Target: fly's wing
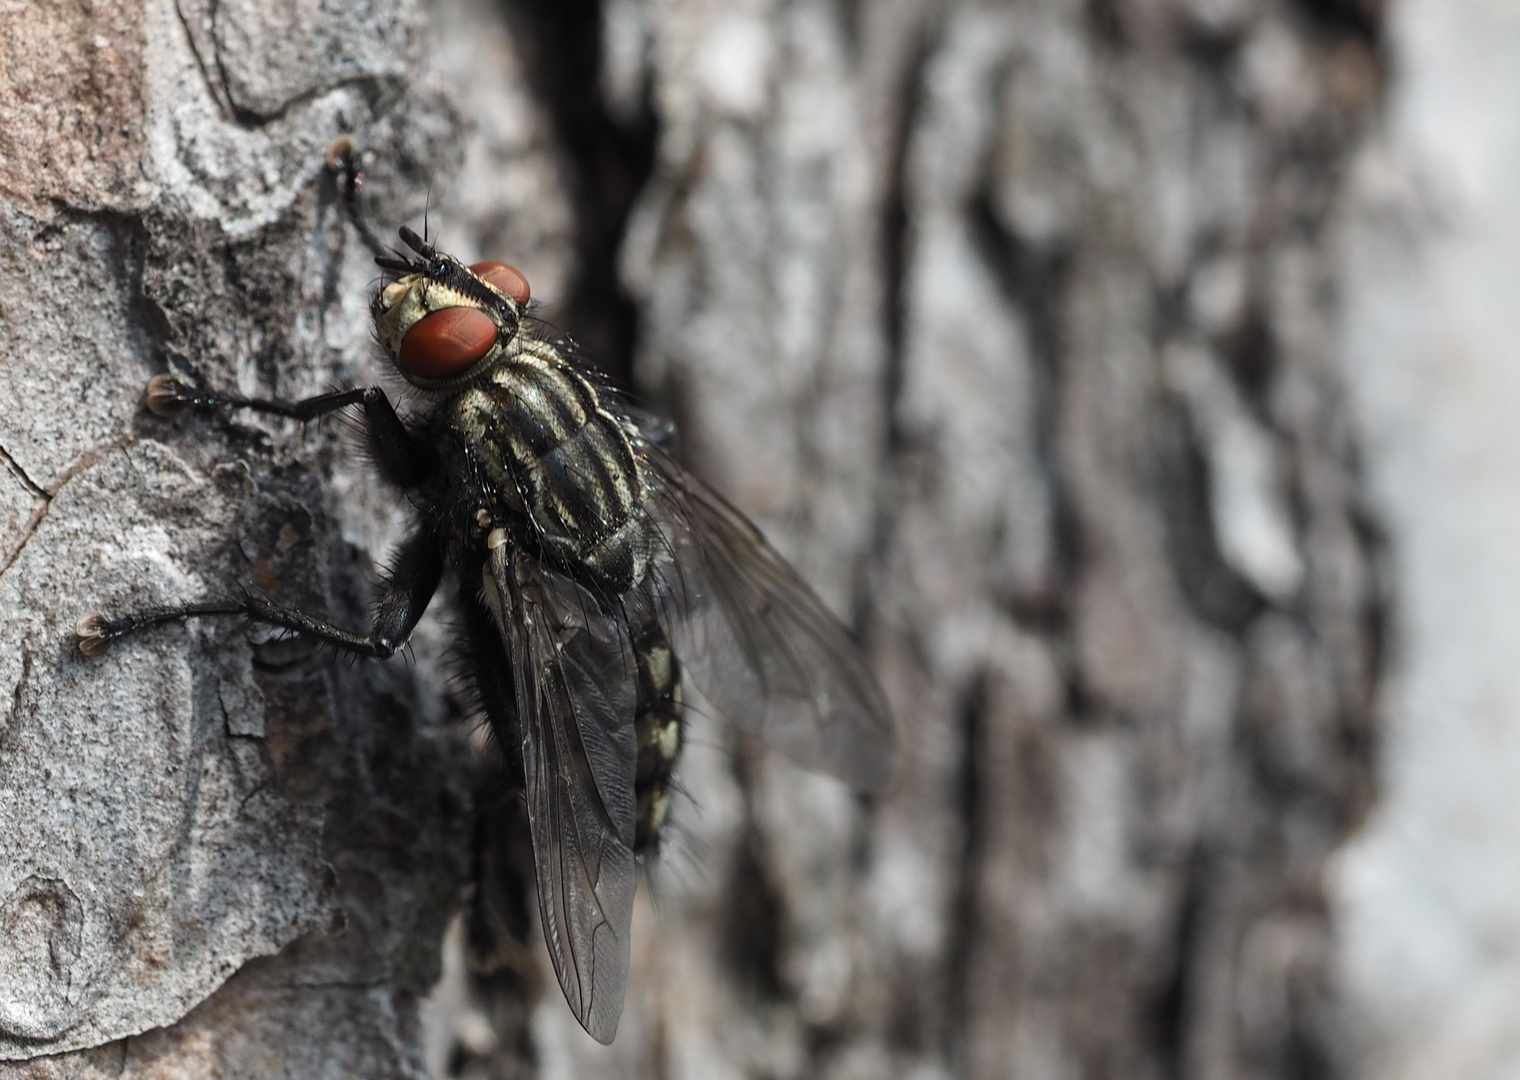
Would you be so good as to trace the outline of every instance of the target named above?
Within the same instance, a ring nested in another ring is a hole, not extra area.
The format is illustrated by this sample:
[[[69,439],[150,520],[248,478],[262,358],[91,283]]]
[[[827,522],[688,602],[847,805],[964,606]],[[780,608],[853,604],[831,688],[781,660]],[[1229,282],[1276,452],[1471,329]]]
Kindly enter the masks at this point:
[[[525,556],[509,554],[506,546],[495,548],[487,564],[486,591],[512,667],[540,914],[546,944],[564,995],[581,1025],[602,1044],[611,1043],[621,1015],[629,961],[631,912],[635,888],[635,734],[636,671],[631,642],[620,619],[603,615],[588,592]]]
[[[653,509],[667,546],[656,555],[641,601],[653,604],[687,673],[723,716],[804,765],[820,768],[864,791],[880,791],[891,779],[894,757],[891,718],[880,689],[846,630],[742,513],[643,439],[638,440],[641,455],[650,472]]]

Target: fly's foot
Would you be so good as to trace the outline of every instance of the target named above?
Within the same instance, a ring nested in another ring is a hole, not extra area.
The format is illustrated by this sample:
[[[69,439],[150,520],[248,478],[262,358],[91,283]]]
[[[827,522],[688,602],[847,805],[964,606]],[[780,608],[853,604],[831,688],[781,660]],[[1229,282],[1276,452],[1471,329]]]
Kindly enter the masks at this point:
[[[350,134],[344,134],[337,137],[329,147],[326,158],[328,169],[337,174],[357,173],[358,149],[356,141]]]
[[[121,635],[108,616],[98,611],[91,611],[82,616],[76,624],[75,629],[79,651],[87,657],[97,657],[104,654],[113,640]]]
[[[290,403],[247,398],[233,392],[217,391],[189,385],[170,373],[150,378],[145,391],[145,400],[149,410],[160,417],[171,418],[178,416],[188,408],[211,410],[223,408],[249,408],[256,411],[307,419],[299,411],[302,403]],[[333,396],[324,394],[323,400]]]
[[[161,417],[170,418],[177,416],[188,406],[195,402],[196,394],[192,389],[171,375],[158,375],[150,380],[146,389],[146,403],[150,411]]]

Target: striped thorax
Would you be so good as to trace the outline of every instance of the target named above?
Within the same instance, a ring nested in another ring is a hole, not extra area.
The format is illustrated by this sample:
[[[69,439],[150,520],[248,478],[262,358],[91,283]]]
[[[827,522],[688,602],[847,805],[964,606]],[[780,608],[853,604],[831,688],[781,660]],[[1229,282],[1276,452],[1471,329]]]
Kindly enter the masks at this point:
[[[457,463],[449,482],[461,501],[482,499],[492,520],[508,523],[526,547],[588,587],[619,597],[644,578],[654,538],[653,525],[641,511],[640,464],[621,422],[601,406],[596,388],[549,344],[532,341],[501,359],[482,380],[459,393],[439,414],[440,438],[450,444],[443,460]]]
[[[639,462],[621,420],[603,407],[597,388],[554,343],[517,331],[529,296],[525,278],[503,263],[463,264],[414,237],[404,238],[420,255],[372,304],[377,334],[407,379],[421,389],[445,397],[432,417],[433,436],[448,477],[446,505],[483,535],[494,526],[505,526],[518,544],[587,587],[619,598],[644,578],[655,537],[654,526],[639,509],[643,490]]]

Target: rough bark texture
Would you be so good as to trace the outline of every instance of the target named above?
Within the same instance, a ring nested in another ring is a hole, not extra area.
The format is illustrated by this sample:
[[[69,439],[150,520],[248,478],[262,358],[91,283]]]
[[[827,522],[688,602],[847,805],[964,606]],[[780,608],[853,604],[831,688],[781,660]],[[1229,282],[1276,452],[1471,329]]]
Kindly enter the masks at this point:
[[[741,1076],[1304,1077],[1339,1070],[1321,868],[1367,804],[1383,603],[1332,351],[1331,211],[1381,83],[1377,11],[1349,0],[1025,0],[1015,3],[631,0],[296,3],[107,2],[12,9],[0,21],[0,303],[9,341],[0,395],[0,1051],[0,1076]],[[419,630],[415,663],[346,665],[307,647],[209,621],[147,635],[97,662],[75,656],[68,634],[80,612],[182,600],[241,580],[362,626],[366,587],[401,519],[338,430],[245,420],[162,422],[141,410],[141,385],[163,369],[289,398],[380,377],[365,322],[366,255],[338,214],[322,157],[345,130],[369,153],[367,198],[377,225],[430,218],[447,249],[514,260],[589,349],[680,422],[686,459],[755,517],[861,633],[892,700],[901,734],[900,778],[871,805],[696,716],[681,779],[691,796],[637,916],[628,1005],[616,1045],[599,1049],[574,1026],[544,966],[535,931],[471,968],[451,920],[484,836],[506,930],[520,933],[527,876],[510,810],[476,797],[482,774],[446,673],[441,619]]]

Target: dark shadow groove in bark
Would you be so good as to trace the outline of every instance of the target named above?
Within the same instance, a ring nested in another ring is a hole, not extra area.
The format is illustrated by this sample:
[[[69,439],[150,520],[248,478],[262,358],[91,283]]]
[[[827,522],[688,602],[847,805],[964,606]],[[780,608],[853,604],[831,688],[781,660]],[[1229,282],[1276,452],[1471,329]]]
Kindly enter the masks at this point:
[[[980,769],[986,727],[989,689],[985,672],[977,676],[958,711],[961,756],[956,779],[954,808],[960,823],[962,846],[957,875],[950,894],[949,940],[945,949],[946,1002],[933,1019],[946,1058],[959,1073],[966,1073],[971,1058],[965,1025],[956,1019],[969,1015],[974,951],[980,938],[977,915],[980,907],[979,890],[985,841],[983,778]]]
[[[1092,37],[1094,44],[1118,52],[1127,45],[1127,34],[1119,8],[1120,0],[1086,0],[1083,9],[1084,21]]]
[[[1228,564],[1220,550],[1214,526],[1213,501],[1209,479],[1210,464],[1190,415],[1179,401],[1158,402],[1154,434],[1155,470],[1154,493],[1162,515],[1173,573],[1180,592],[1200,619],[1238,639],[1243,637],[1253,620],[1268,607],[1266,599],[1244,578]]]
[[[898,408],[904,383],[906,313],[908,305],[905,287],[910,218],[907,188],[907,158],[912,135],[924,103],[923,76],[933,46],[927,35],[918,36],[906,65],[899,90],[900,102],[885,163],[887,174],[881,209],[881,261],[884,331],[884,386],[887,426],[886,451],[890,460],[901,452],[905,438],[898,420]]]
[[[911,218],[907,180],[908,157],[912,136],[924,103],[923,77],[937,37],[930,28],[920,28],[904,67],[898,90],[900,102],[884,161],[887,177],[883,186],[879,228],[881,268],[882,319],[884,324],[881,390],[884,402],[883,468],[877,484],[869,563],[881,566],[892,547],[902,489],[904,460],[909,451],[909,439],[900,420],[906,363],[905,342],[907,309],[906,281]],[[859,589],[851,622],[858,633],[873,622],[875,604],[874,589]]]
[[[1203,72],[1217,81],[1220,94],[1233,95],[1235,85],[1230,76],[1233,65],[1238,63],[1242,48],[1249,39],[1243,27],[1227,23],[1223,25],[1193,22],[1189,22],[1180,30],[1179,51],[1194,63]]]
[[[991,189],[983,185],[967,208],[970,232],[977,249],[1009,304],[1024,317],[1034,383],[1032,413],[1035,425],[1034,448],[1058,505],[1068,502],[1061,488],[1062,472],[1057,443],[1062,369],[1066,346],[1063,324],[1063,309],[1073,270],[1072,251],[1063,243],[1042,248],[1028,243],[1005,226],[998,214]],[[1062,586],[1073,578],[1081,559],[1076,544],[1060,543],[1054,552],[1059,565],[1054,579]],[[1078,538],[1072,534],[1062,539],[1074,542]],[[984,178],[990,178],[990,166],[984,169]]]
[[[153,360],[154,344],[167,328],[167,322],[158,306],[149,301],[144,291],[144,274],[149,242],[142,216],[103,211],[90,214],[88,218],[107,230],[111,240],[112,271],[122,283],[122,295],[126,298],[132,344],[140,359]],[[82,220],[86,215],[76,215],[76,220]]]
[[[595,363],[624,385],[630,385],[638,334],[638,309],[622,285],[619,273],[619,254],[629,216],[654,168],[659,128],[648,82],[628,120],[620,120],[610,112],[602,94],[602,8],[599,0],[506,0],[507,17],[517,29],[529,77],[553,123],[574,210],[576,263],[559,319]]]
[[[1157,1062],[1161,1075],[1169,1080],[1190,1080],[1187,1065],[1187,1036],[1190,1026],[1191,996],[1195,991],[1192,963],[1199,947],[1200,917],[1208,875],[1206,854],[1196,849],[1188,859],[1184,889],[1178,905],[1169,957],[1171,966],[1153,1002],[1149,1026],[1154,1033]]]
[[[1223,342],[1223,351],[1228,372],[1255,416],[1264,423],[1273,426],[1268,405],[1268,394],[1279,364],[1279,351],[1269,322],[1259,307],[1253,307]]]
[[[1379,756],[1378,695],[1383,676],[1390,668],[1395,640],[1393,628],[1398,624],[1392,565],[1393,545],[1387,530],[1370,507],[1360,500],[1352,502],[1348,518],[1360,551],[1365,559],[1369,582],[1360,618],[1366,652],[1361,700],[1357,701],[1343,725],[1342,738],[1348,759],[1365,765],[1358,775],[1364,789],[1359,792],[1352,812],[1353,824],[1374,798],[1378,772],[1371,766]],[[1348,470],[1361,485],[1364,473],[1358,456],[1354,452]]]
[[[1336,34],[1357,38],[1375,46],[1380,43],[1383,29],[1382,0],[1295,0],[1295,5],[1322,28]]]
[[[0,466],[11,472],[21,484],[37,497],[45,500],[51,498],[50,494],[31,478],[3,445],[0,445]]]
[[[745,823],[733,854],[726,890],[729,900],[722,909],[722,928],[719,938],[723,961],[738,985],[746,989],[762,1003],[784,1002],[789,993],[779,964],[786,922],[785,899],[771,871],[766,847],[768,839],[757,822],[752,801],[754,782],[750,760],[742,749],[733,757],[734,776],[746,802]]]
[[[763,849],[765,839],[751,821],[737,849],[727,891],[732,900],[724,909],[725,926],[720,936],[725,962],[738,984],[752,992],[761,1002],[774,1003],[786,1000],[787,994],[778,962],[781,953],[783,916],[782,898],[765,865]]]
[[[1024,318],[1030,362],[1034,456],[1040,465],[1051,506],[1051,568],[1044,590],[1005,597],[1005,607],[1018,624],[1047,638],[1057,659],[1064,687],[1066,718],[1079,722],[1091,718],[1096,710],[1077,656],[1070,602],[1085,561],[1084,542],[1060,457],[1059,442],[1067,346],[1064,325],[1065,308],[1075,270],[1074,252],[1068,243],[1056,242],[1044,247],[1028,243],[1002,222],[990,184],[991,164],[983,167],[984,182],[966,209],[972,240],[1010,306]]]

